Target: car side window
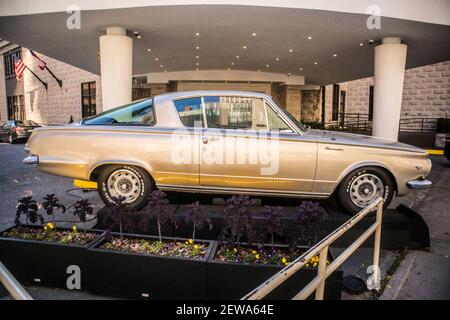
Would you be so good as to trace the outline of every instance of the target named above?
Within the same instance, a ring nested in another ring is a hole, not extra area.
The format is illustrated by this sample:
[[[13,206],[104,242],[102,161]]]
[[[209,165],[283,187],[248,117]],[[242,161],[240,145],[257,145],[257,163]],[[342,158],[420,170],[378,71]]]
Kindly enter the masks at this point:
[[[267,130],[267,122],[265,112],[264,103],[262,99],[258,98],[233,96],[206,96],[204,99],[206,118],[208,128],[236,129],[253,130]]]
[[[138,101],[128,105],[112,109],[104,112],[92,117],[86,118],[83,122],[84,125],[139,125],[150,126],[155,124],[155,120],[153,104],[153,100],[146,100]]]
[[[174,101],[174,104],[181,121],[185,127],[192,127],[199,126],[203,127],[203,121],[202,100],[199,96],[194,98],[189,98],[177,100]]]
[[[293,132],[292,130],[280,116],[266,103],[265,103],[268,122],[269,130],[272,131],[289,132]]]

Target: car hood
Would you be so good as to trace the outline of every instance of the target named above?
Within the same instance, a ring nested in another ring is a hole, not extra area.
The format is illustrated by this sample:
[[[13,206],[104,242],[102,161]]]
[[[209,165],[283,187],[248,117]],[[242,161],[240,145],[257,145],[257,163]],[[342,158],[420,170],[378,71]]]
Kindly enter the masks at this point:
[[[420,148],[403,143],[391,140],[375,137],[364,135],[341,132],[322,130],[310,129],[304,133],[308,136],[317,137],[318,140],[323,141],[328,141],[332,143],[341,144],[357,145],[362,146],[381,148],[399,150],[420,153],[426,153],[425,150]]]

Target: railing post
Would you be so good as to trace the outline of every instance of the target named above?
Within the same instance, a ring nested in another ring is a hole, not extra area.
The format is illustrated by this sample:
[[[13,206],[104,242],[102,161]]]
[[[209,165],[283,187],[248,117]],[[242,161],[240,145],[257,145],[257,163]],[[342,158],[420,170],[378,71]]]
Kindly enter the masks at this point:
[[[319,256],[318,275],[319,276],[321,280],[319,285],[316,290],[315,297],[316,300],[323,300],[324,296],[325,283],[326,279],[325,274],[326,276],[326,268],[327,264],[328,250],[329,246],[325,246],[320,252]]]
[[[375,233],[374,247],[373,262],[373,276],[374,282],[375,280],[378,285],[379,273],[379,263],[380,249],[381,237],[382,219],[383,207],[384,201],[380,201],[377,207],[376,221],[377,227]]]

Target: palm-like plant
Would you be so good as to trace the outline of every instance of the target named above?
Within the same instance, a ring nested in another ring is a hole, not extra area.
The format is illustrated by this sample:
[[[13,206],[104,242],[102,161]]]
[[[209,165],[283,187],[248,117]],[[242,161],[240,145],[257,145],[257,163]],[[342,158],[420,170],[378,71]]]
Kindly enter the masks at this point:
[[[77,201],[74,205],[74,209],[73,213],[75,217],[76,215],[82,224],[83,223],[84,232],[86,232],[86,221],[87,215],[91,215],[93,212],[93,205],[86,199],[82,199]]]
[[[124,201],[128,198],[121,196],[117,197],[112,197],[113,203],[109,206],[110,214],[105,216],[105,224],[108,224],[111,228],[118,225],[121,239],[123,238],[123,230],[124,220],[126,220],[126,217],[131,211],[129,204]]]
[[[200,204],[197,200],[197,202],[190,204],[187,209],[186,214],[185,220],[187,224],[188,224],[192,223],[193,227],[192,240],[195,241],[196,233],[196,229],[201,230],[204,226],[205,223],[208,223],[209,227],[210,231],[211,230],[213,226],[210,218],[206,216],[206,211],[204,207],[200,205]]]
[[[278,206],[266,206],[261,210],[261,214],[263,217],[266,234],[268,233],[271,238],[271,245],[273,250],[274,242],[274,235],[282,236],[284,231],[281,223],[281,219],[284,215],[282,207]]]
[[[321,207],[319,203],[310,201],[303,201],[297,208],[297,215],[299,222],[299,231],[300,240],[307,241],[309,242],[309,244],[317,242],[319,238],[321,230],[320,225],[322,218],[326,211]]]
[[[52,216],[52,221],[56,231],[55,214],[55,210],[60,210],[61,214],[66,212],[66,207],[63,205],[59,203],[59,199],[54,195],[56,194],[48,194],[42,199],[44,200],[41,205],[49,216]]]
[[[41,224],[44,223],[44,219],[42,215],[38,211],[38,203],[32,199],[32,196],[26,196],[18,200],[15,221],[16,225],[20,225],[20,216],[25,215],[26,220],[25,225],[27,229],[29,222],[34,224],[39,221]]]

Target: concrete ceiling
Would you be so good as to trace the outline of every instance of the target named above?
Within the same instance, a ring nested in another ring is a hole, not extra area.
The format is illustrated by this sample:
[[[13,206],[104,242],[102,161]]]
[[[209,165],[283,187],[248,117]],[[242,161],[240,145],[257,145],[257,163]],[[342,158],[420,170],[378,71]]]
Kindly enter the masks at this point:
[[[134,40],[134,57],[133,74],[142,74],[166,71],[202,70],[213,70],[228,69],[273,72],[305,76],[307,84],[327,84],[345,81],[373,75],[373,46],[368,44],[369,39],[379,40],[386,36],[399,36],[408,45],[407,68],[411,68],[443,61],[450,60],[450,26],[382,17],[380,30],[369,30],[366,26],[367,15],[318,10],[246,6],[196,5],[192,6],[165,6],[81,11],[81,30],[70,30],[66,28],[67,13],[61,12],[16,16],[0,17],[0,37],[43,53],[57,59],[98,74],[99,70],[98,52],[99,48],[98,38],[108,26],[119,26],[127,28],[130,32],[137,30],[143,38]]]

